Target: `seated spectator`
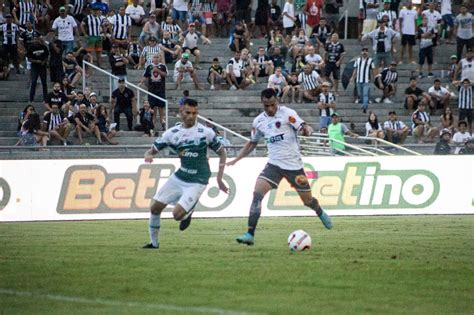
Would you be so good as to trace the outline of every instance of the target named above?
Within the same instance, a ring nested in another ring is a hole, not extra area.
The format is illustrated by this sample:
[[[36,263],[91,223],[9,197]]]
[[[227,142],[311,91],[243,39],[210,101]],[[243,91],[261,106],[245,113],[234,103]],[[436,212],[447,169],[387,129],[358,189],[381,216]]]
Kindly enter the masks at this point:
[[[274,74],[270,75],[268,82],[267,88],[271,88],[275,90],[277,93],[277,97],[283,104],[285,101],[289,91],[289,87],[283,74],[282,73],[282,69],[279,67],[277,67]]]
[[[90,108],[90,102],[87,98],[86,100],[84,93],[82,91],[78,91],[75,96],[75,97],[71,102],[70,107],[68,113],[68,119],[69,119],[71,123],[75,123],[74,116],[79,110],[79,105],[81,104],[85,104],[87,108]],[[89,100],[90,98],[90,94],[92,94],[91,92],[89,95]],[[71,115],[73,116],[71,120]]]
[[[59,109],[57,104],[52,104],[52,110],[44,115],[44,119],[43,120],[44,126],[43,130],[49,133],[50,137],[58,140],[66,146],[70,144],[67,140],[72,127],[69,121],[64,113]]]
[[[20,131],[20,137],[18,145],[23,146],[37,146],[38,144],[43,147],[46,147],[47,143],[49,139],[49,134],[41,130],[41,125],[40,116],[36,113],[31,113],[28,118],[23,124]]]
[[[57,103],[58,107],[58,108],[62,108],[63,105],[69,102],[69,101],[64,93],[62,92],[60,83],[56,81],[53,85],[53,89],[52,92],[48,93],[44,104],[47,111],[51,111],[52,109],[52,105]]]
[[[226,78],[226,73],[219,63],[219,59],[218,58],[214,58],[212,64],[209,69],[208,71],[208,75],[207,80],[210,85],[210,90],[214,90],[215,89],[215,85],[216,83],[220,85],[225,82]]]
[[[298,74],[296,73],[292,73],[287,76],[287,81],[289,89],[288,96],[292,95],[291,96],[292,100],[290,101],[295,104],[295,97],[298,97],[297,102],[300,103],[302,102],[302,98],[301,87],[300,83],[298,81]]]
[[[305,57],[305,63],[311,65],[316,72],[320,75],[324,72],[322,72],[324,68],[324,61],[322,57],[319,54],[315,53],[315,51],[314,47],[310,47],[308,54]]]
[[[441,132],[439,141],[436,145],[434,150],[434,154],[437,155],[449,155],[451,152],[451,148],[449,144],[451,140],[451,132],[447,129],[443,129]]]
[[[283,55],[282,56],[281,48],[277,46],[275,47],[274,47],[272,55],[271,54],[270,59],[272,62],[274,70],[276,67],[280,67],[282,68],[282,72],[284,73],[288,72],[286,70],[285,59]]]
[[[247,48],[245,48],[241,50],[241,57],[240,57],[243,63],[243,67],[242,71],[244,76],[249,82],[254,83],[255,83],[255,81],[253,77],[253,73],[254,73],[257,66],[256,62],[255,62]]]
[[[163,34],[164,36],[164,32],[169,32],[171,36],[171,40],[175,42],[176,43],[179,41],[181,36],[182,30],[180,27],[176,22],[171,15],[168,15],[165,21],[161,22],[160,26],[160,30]]]
[[[201,68],[199,64],[200,60],[200,51],[198,47],[198,42],[200,38],[203,42],[203,44],[211,44],[211,41],[201,33],[196,31],[194,23],[190,23],[187,31],[183,32],[180,36],[180,39],[183,43],[183,52],[194,55],[195,59],[196,69],[200,70]]]
[[[144,132],[144,136],[146,135],[150,136],[150,137],[154,135],[154,119],[153,117],[155,116],[154,111],[150,106],[149,102],[148,101],[144,101],[143,108],[141,108],[139,112],[140,124],[135,126],[133,130],[138,131]]]
[[[8,79],[10,72],[9,61],[7,57],[7,55],[4,48],[2,47],[0,47],[0,80],[8,80]]]
[[[465,144],[467,141],[473,138],[473,135],[467,131],[467,123],[464,121],[460,121],[458,124],[458,132],[455,133],[452,140],[454,144],[459,145]]]
[[[93,63],[93,59],[92,54],[88,52],[86,48],[84,48],[82,43],[79,39],[77,42],[77,47],[74,48],[73,53],[74,56],[78,66],[81,68],[81,74],[82,76],[83,61],[90,62],[88,63]],[[92,75],[92,70],[87,64],[85,68],[88,76]]]
[[[132,24],[138,26],[142,26],[146,23],[145,12],[142,6],[140,5],[139,4],[139,0],[132,0],[132,4],[128,5],[125,10],[125,13],[131,18]]]
[[[235,52],[234,57],[229,60],[226,70],[227,76],[227,80],[230,86],[231,90],[239,89],[243,89],[248,86],[250,82],[246,79],[243,72],[244,64],[241,58],[241,52]]]
[[[138,115],[136,100],[134,92],[125,85],[125,80],[119,78],[118,83],[118,88],[112,92],[111,99],[111,105],[110,107],[113,112],[114,116],[114,121],[116,124],[116,130],[119,131],[120,129],[120,114],[125,114],[127,121],[128,130],[131,131],[133,126],[133,116]]]
[[[194,69],[193,65],[189,59],[189,53],[183,53],[180,59],[175,63],[174,76],[174,80],[176,84],[176,89],[180,89],[182,82],[189,82],[192,80],[197,88],[201,90],[203,89],[199,84],[196,72]]]
[[[140,45],[144,48],[145,44],[149,39],[151,37],[159,38],[160,32],[160,26],[157,22],[156,19],[156,15],[152,14],[149,16],[149,20],[145,23],[139,38]],[[134,20],[132,17],[132,24]]]
[[[403,144],[409,132],[409,128],[404,122],[397,119],[397,115],[395,111],[389,111],[389,120],[385,121],[384,125],[384,129],[386,134],[386,140],[395,144]]]
[[[30,115],[36,112],[35,109],[33,105],[29,104],[24,108],[22,112],[19,113],[17,131],[19,136],[19,133],[24,122],[28,119]]]
[[[304,56],[301,52],[300,54],[296,56],[291,67],[291,73],[296,73],[297,75],[303,71],[304,69],[305,63]]]
[[[460,150],[459,154],[474,155],[474,138],[472,138],[465,143],[465,147]]]
[[[244,23],[241,22],[236,25],[235,28],[234,32],[232,33],[230,47],[229,45],[230,50],[234,52],[238,52],[245,48],[249,49],[249,35],[246,27]]]
[[[376,138],[383,139],[385,138],[385,134],[383,129],[381,125],[378,121],[377,115],[373,112],[372,111],[369,115],[367,123],[365,125],[366,133],[366,137],[371,137]]]
[[[319,100],[316,105],[319,110],[320,116],[319,123],[320,121],[320,133],[326,133],[328,126],[331,122],[331,118],[336,109],[336,98],[333,93],[329,91],[330,87],[330,82],[323,82],[321,86],[322,86],[322,91],[319,96]]]
[[[441,82],[439,79],[435,79],[434,84],[433,86],[428,89],[428,94],[429,94],[431,98],[431,102],[429,103],[430,109],[430,113],[433,114],[435,113],[436,109],[444,109],[449,106],[450,99],[451,95],[449,91],[445,88],[441,86]]]
[[[254,70],[255,72],[254,74],[256,82],[258,82],[258,78],[263,77],[269,76],[269,75],[273,74],[274,69],[273,67],[273,63],[270,59],[265,53],[265,48],[263,47],[259,47],[258,50],[257,54],[255,57],[254,61],[257,65]]]
[[[129,42],[128,54],[127,58],[129,62],[129,64],[133,65],[135,69],[137,69],[139,65],[139,61],[142,51],[138,42],[136,36],[132,36],[132,40],[130,44]]]
[[[331,36],[332,32],[331,27],[327,24],[327,20],[324,17],[320,19],[319,24],[314,27],[310,35],[310,38],[312,42],[316,47],[316,52],[319,53],[320,49],[325,47],[327,40]]]
[[[378,103],[382,102],[389,104],[393,103],[390,98],[396,94],[397,88],[398,77],[398,73],[396,69],[397,65],[397,61],[393,61],[390,63],[390,67],[385,68],[382,72],[377,75],[375,79],[375,85],[378,89],[383,91],[383,97],[381,98],[379,97],[374,100]]]
[[[99,107],[99,104],[97,99],[97,95],[95,92],[91,92],[89,99],[89,103],[87,107],[89,113],[94,114],[95,110]]]
[[[79,144],[83,144],[83,138],[88,135],[94,135],[97,140],[97,144],[102,144],[100,132],[98,126],[96,125],[96,121],[95,116],[88,112],[84,103],[79,106],[79,112],[75,115],[76,127],[76,135],[79,140]]]
[[[455,78],[455,75],[458,62],[457,55],[453,55],[450,57],[451,63],[449,66],[448,72],[448,76],[451,81],[454,81],[459,80],[459,76],[458,78]]]
[[[171,63],[177,60],[177,59],[181,54],[181,46],[177,45],[175,41],[171,38],[171,33],[167,31],[166,31],[164,32],[163,33],[163,37],[159,45],[160,49],[164,52],[165,63]]]
[[[96,107],[94,112],[96,121],[96,125],[99,130],[102,141],[106,143],[107,144],[117,145],[119,143],[111,139],[115,136],[116,132],[115,130],[110,128],[110,124],[109,117],[106,107],[104,105],[100,105]]]
[[[416,78],[412,77],[410,81],[409,87],[405,90],[405,102],[404,107],[408,110],[410,114],[414,109],[416,110],[420,102],[424,99],[429,103],[431,100],[431,98],[428,93],[425,92],[421,89],[417,87],[417,83]]]
[[[82,75],[82,69],[78,64],[74,55],[72,52],[68,52],[63,60],[63,65],[65,70],[65,74],[71,83],[71,86],[75,88],[75,87],[77,83],[80,79]]]
[[[312,101],[316,101],[316,96],[322,91],[320,86],[323,82],[321,78],[317,72],[313,70],[311,65],[307,64],[304,68],[304,71],[299,74],[298,78],[298,82],[302,85],[303,97]]]
[[[429,114],[425,110],[427,101],[424,100],[419,103],[418,108],[412,115],[412,121],[413,125],[412,126],[413,134],[415,138],[419,144],[426,142],[431,143],[436,135],[438,131],[438,129],[432,126],[431,121]]]
[[[455,124],[454,117],[452,113],[452,111],[450,107],[446,107],[445,109],[444,107],[443,113],[440,117],[440,121],[441,127],[440,129],[449,129],[452,134],[454,134],[455,128]]]
[[[62,80],[61,85],[61,89],[66,96],[68,100],[70,100],[74,99],[75,95],[74,87],[72,87],[68,78],[66,77],[65,76]]]
[[[267,48],[267,50],[269,54],[274,55],[274,51],[277,46],[280,50],[280,52],[286,59],[286,57],[288,50],[285,40],[280,28],[276,28],[275,30],[271,30]]]
[[[289,48],[290,56],[294,58],[304,49],[305,45],[306,42],[310,40],[309,39],[305,34],[305,32],[302,28],[298,31],[298,35],[294,35],[289,45]]]

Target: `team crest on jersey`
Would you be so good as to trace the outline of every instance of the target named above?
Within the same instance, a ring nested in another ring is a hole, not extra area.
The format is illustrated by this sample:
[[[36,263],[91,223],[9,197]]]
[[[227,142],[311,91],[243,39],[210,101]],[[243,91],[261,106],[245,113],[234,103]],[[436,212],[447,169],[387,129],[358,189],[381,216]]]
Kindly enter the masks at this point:
[[[292,116],[288,116],[290,117],[288,118],[290,123],[292,124],[296,123],[296,118]]]
[[[204,131],[204,129],[202,128],[198,128],[198,132],[201,133],[205,132]]]
[[[275,124],[276,128],[280,128],[281,126],[281,122],[279,121],[278,120]]]
[[[299,175],[295,177],[295,182],[297,186],[302,187],[308,185],[308,180],[306,176],[304,175]]]

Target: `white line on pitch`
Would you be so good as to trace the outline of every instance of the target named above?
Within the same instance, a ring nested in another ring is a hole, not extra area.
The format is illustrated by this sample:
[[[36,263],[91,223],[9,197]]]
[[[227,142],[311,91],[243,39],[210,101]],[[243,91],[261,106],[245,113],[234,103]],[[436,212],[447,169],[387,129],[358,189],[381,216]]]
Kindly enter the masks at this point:
[[[214,314],[237,315],[244,315],[263,314],[261,313],[252,313],[215,308],[205,307],[190,307],[167,304],[144,303],[134,302],[127,302],[99,299],[91,299],[53,294],[43,294],[26,291],[20,291],[0,288],[0,294],[17,296],[42,298],[57,301],[95,305],[101,305],[119,307],[144,308],[155,309],[188,313],[203,313]]]

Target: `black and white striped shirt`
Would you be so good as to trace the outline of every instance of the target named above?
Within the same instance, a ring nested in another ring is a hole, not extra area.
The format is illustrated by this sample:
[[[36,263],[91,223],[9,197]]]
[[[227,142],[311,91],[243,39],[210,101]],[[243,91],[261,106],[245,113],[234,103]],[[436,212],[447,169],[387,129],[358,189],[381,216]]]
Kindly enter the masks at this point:
[[[304,71],[300,73],[298,77],[298,81],[303,85],[303,89],[307,91],[308,90],[312,90],[316,88],[320,85],[318,78],[320,78],[319,74],[315,71],[313,70],[310,74],[306,74]]]
[[[423,122],[424,123],[429,123],[430,121],[430,117],[428,113],[424,111],[422,112],[418,110],[417,110],[413,113],[412,118],[412,124],[413,122],[412,128],[414,128],[418,126],[418,125],[415,121],[415,120],[419,120]]]
[[[17,8],[18,12],[17,16],[19,25],[24,26],[25,26],[27,21],[30,21],[31,17],[34,16],[35,6],[32,1],[30,1],[24,0],[26,1],[22,1],[18,2],[18,6]]]
[[[398,80],[398,74],[396,71],[392,71],[388,68],[385,68],[380,75],[384,86],[386,87],[390,85],[391,84],[396,83]]]
[[[158,45],[157,45],[153,47],[151,46],[145,46],[142,51],[141,54],[145,59],[145,68],[152,63],[152,59],[154,55],[160,52],[160,49]]]
[[[328,104],[332,103],[336,101],[336,97],[330,92],[328,92],[328,95],[324,95],[324,93],[321,93],[319,96],[319,102],[323,103],[324,104]],[[321,118],[322,117],[329,117],[333,114],[334,110],[333,108],[327,108],[325,109],[321,109],[319,110]]]
[[[132,24],[131,19],[128,15],[121,16],[120,14],[116,14],[113,19],[112,26],[113,24],[113,34],[114,38],[122,40],[128,38],[128,34],[129,28]]]
[[[396,12],[391,10],[387,10],[389,11],[382,11],[378,13],[377,17],[377,21],[381,22],[384,15],[388,16],[388,24],[385,26],[393,29],[394,25],[394,21],[396,20],[397,16],[396,17]]]
[[[3,44],[6,45],[13,45],[17,43],[17,38],[19,30],[18,26],[14,23],[9,24],[5,23],[6,24],[1,25],[1,30],[3,34]]]
[[[371,79],[372,72],[371,70],[375,68],[374,62],[373,62],[372,58],[368,58],[364,59],[361,57],[359,57],[354,64],[354,66],[356,73],[356,83],[370,83]]]
[[[72,0],[69,5],[71,8],[69,12],[69,14],[73,15],[73,16],[81,14],[84,10],[87,4],[86,0]]]
[[[471,85],[467,90],[464,86],[460,86],[459,89],[458,108],[461,109],[473,109],[473,89]]]
[[[94,36],[99,37],[102,32],[102,30],[101,25],[104,18],[104,17],[99,16],[95,16],[91,14],[91,15],[86,16],[83,21],[87,29],[87,32],[88,36]]]
[[[171,34],[171,38],[174,40],[178,40],[179,38],[179,33],[181,32],[181,28],[176,24],[168,24],[163,21],[160,26],[163,32],[170,32]]]
[[[44,120],[45,125],[49,126],[47,130],[53,130],[63,122],[64,118],[63,114],[60,112],[59,112],[56,114],[52,113],[54,112],[49,112],[49,113],[45,115]]]

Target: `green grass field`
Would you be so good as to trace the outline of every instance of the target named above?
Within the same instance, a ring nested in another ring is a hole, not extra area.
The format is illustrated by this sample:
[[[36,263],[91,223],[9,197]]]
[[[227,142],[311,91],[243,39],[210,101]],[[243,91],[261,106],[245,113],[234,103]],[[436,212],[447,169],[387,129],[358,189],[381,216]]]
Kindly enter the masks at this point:
[[[233,240],[246,227],[246,219],[221,219],[195,220],[187,231],[179,233],[176,221],[162,220],[161,246],[160,250],[143,250],[139,247],[148,241],[146,220],[121,221],[22,223],[0,223],[0,314],[51,313],[103,313],[216,314],[251,313],[281,314],[354,313],[474,313],[474,216],[406,216],[402,217],[334,217],[335,230],[325,231],[317,218],[262,218],[257,234],[256,245],[252,247],[239,245]],[[313,248],[310,252],[290,253],[286,243],[288,234],[294,229],[305,229],[313,237]]]

